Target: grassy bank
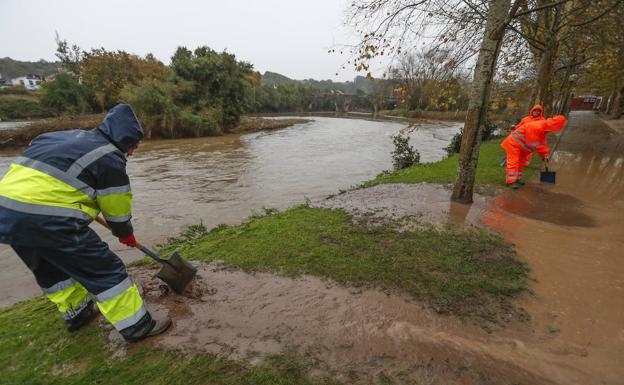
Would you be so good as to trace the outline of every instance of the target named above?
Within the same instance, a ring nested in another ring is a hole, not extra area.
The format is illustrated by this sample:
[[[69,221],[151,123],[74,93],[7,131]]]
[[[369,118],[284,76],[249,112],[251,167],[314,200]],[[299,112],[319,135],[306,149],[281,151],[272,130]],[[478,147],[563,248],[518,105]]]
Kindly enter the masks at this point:
[[[179,238],[171,239],[165,247],[165,255],[176,250],[187,258],[205,261],[220,261],[227,265],[250,271],[267,271],[292,276],[308,274],[329,278],[347,285],[373,287],[404,294],[427,303],[439,311],[482,320],[495,320],[501,310],[510,307],[510,296],[523,290],[526,285],[526,266],[516,258],[513,249],[500,238],[482,230],[449,228],[441,229],[432,227],[400,232],[390,226],[372,228],[365,223],[354,223],[344,211],[322,209],[299,206],[286,211],[255,218],[241,225],[220,227],[205,234],[200,227],[192,227]]]
[[[395,117],[400,117],[417,120],[422,119],[464,122],[467,111],[442,111],[420,110],[409,110],[398,108],[400,109],[388,110],[383,110],[379,111],[380,116]],[[516,123],[526,112],[517,108],[511,109],[507,109],[500,111],[490,111],[489,116],[490,121],[501,127],[508,127]]]
[[[78,385],[94,384],[103,385],[133,384],[168,385],[194,385],[203,384],[228,385],[232,384],[251,385],[297,384],[306,385],[314,383],[306,379],[307,365],[304,360],[294,356],[280,355],[270,357],[262,366],[252,367],[242,363],[219,358],[210,354],[194,354],[166,351],[145,347],[134,347],[124,355],[115,355],[115,347],[109,345],[102,329],[91,325],[71,334],[66,331],[63,322],[52,305],[43,299],[34,299],[0,311],[0,384],[12,385],[19,384],[47,385],[51,384]],[[320,378],[315,384],[330,384],[335,383]]]
[[[440,183],[452,183],[455,179],[457,170],[458,154],[437,162],[421,164],[394,172],[386,172],[381,174],[372,180],[363,184],[362,187],[368,187],[379,184],[388,183],[417,183],[421,182]],[[505,167],[501,167],[499,163],[505,154],[504,150],[499,145],[501,139],[494,140],[482,143],[480,150],[476,178],[476,184],[490,184],[503,186],[505,183]],[[530,166],[525,169],[524,174],[524,179],[530,179],[541,165],[541,159],[535,155]]]

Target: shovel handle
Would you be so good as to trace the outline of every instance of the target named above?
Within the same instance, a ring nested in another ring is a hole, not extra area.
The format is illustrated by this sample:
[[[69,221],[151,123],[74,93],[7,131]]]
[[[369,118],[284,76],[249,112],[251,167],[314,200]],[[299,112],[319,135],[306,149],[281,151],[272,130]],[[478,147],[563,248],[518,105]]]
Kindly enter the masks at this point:
[[[166,264],[174,268],[175,270],[175,268],[171,263],[171,262],[158,256],[158,255],[146,247],[142,245],[137,242],[137,244],[136,248],[137,248],[145,254],[156,261],[162,264]]]
[[[137,241],[135,247],[141,251],[146,255],[158,262],[162,264],[167,264],[173,267],[169,261],[159,257],[158,255]],[[97,216],[94,220],[109,230],[112,230],[104,218]]]

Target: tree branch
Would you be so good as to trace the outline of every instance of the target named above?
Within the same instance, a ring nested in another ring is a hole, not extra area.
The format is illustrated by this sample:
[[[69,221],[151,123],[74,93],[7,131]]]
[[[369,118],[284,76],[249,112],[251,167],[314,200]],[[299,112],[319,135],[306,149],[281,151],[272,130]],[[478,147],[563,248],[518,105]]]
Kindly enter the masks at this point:
[[[485,19],[486,19],[486,16],[474,5],[469,1],[466,0],[462,0],[462,2],[466,4],[469,7],[476,13],[478,14],[480,18]]]
[[[513,15],[513,18],[515,18],[528,14],[539,11],[545,9],[557,6],[572,0],[560,0],[555,2],[543,5],[517,13],[517,14]]]
[[[580,23],[574,24],[572,24],[572,27],[578,27],[586,25],[591,23],[601,18],[610,12],[618,6],[618,5],[623,4],[623,0],[616,0],[613,4],[600,14],[596,16],[595,17]]]
[[[528,41],[526,42],[528,43],[533,47],[543,52],[544,51],[543,47],[544,43],[532,37],[527,35],[515,27],[509,23],[508,28],[509,28],[516,33]]]

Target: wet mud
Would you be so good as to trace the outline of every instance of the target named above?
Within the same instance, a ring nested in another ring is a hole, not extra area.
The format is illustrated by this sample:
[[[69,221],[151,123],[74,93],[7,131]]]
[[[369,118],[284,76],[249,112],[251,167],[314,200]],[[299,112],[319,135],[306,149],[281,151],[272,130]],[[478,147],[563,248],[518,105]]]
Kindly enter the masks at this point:
[[[130,273],[142,289],[150,308],[168,312],[174,319],[173,328],[164,335],[146,342],[156,347],[193,352],[208,352],[232,359],[242,359],[254,364],[261,364],[267,357],[277,354],[296,354],[312,362],[311,374],[324,373],[347,383],[367,384],[374,383],[385,376],[402,379],[403,383],[445,384],[450,383],[473,384],[547,384],[556,383],[541,373],[550,371],[552,353],[536,351],[524,342],[512,337],[493,337],[476,326],[468,325],[454,318],[441,316],[422,305],[396,295],[389,295],[378,291],[347,288],[309,275],[294,279],[266,273],[250,274],[212,264],[200,265],[197,278],[189,290],[182,295],[172,293],[153,277],[157,270],[133,269]],[[560,347],[574,355],[581,347]],[[558,368],[557,372],[574,372],[575,368]]]
[[[473,205],[464,205],[450,201],[451,191],[451,185],[425,183],[409,184],[398,184],[384,184],[362,189],[348,191],[342,194],[313,202],[314,207],[333,209],[343,209],[357,220],[366,218],[367,223],[379,224],[381,225],[398,222],[405,227],[434,224],[439,225],[449,224],[462,225],[466,224],[479,225],[481,217],[487,209],[486,196],[475,193]]]

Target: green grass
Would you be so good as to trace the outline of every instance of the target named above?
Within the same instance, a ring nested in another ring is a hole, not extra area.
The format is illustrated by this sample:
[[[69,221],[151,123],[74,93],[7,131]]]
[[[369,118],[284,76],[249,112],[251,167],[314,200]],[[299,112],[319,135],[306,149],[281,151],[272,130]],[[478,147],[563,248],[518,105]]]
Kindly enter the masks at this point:
[[[256,385],[293,384],[333,384],[328,380],[309,381],[305,378],[309,366],[303,359],[296,356],[280,355],[269,357],[264,364],[258,367],[251,367],[243,363],[219,358],[210,354],[192,354],[146,348],[130,349],[124,357],[115,358],[98,326],[90,325],[75,333],[67,332],[53,305],[41,298],[19,303],[0,312],[0,384],[46,385],[51,384],[78,385],[95,384],[101,385],[136,384],[188,385],[203,384],[219,385],[242,384]]]
[[[450,183],[455,180],[458,158],[458,154],[454,154],[453,156],[437,162],[421,164],[398,171],[382,173],[374,179],[363,184],[362,187],[369,187],[375,185],[387,183],[417,183],[421,182],[440,183]],[[501,140],[484,142],[481,146],[479,156],[476,178],[476,184],[492,184],[504,186],[505,182],[505,168],[498,165],[505,152],[499,145]],[[529,166],[525,170],[524,179],[530,179],[540,165],[541,160],[536,155]]]
[[[331,279],[347,285],[374,287],[405,294],[428,303],[441,312],[448,312],[461,316],[492,320],[502,308],[509,308],[509,296],[522,291],[526,286],[527,266],[516,257],[513,248],[499,237],[482,230],[470,229],[425,227],[405,232],[398,232],[390,226],[372,228],[365,223],[354,223],[348,215],[340,210],[330,210],[300,206],[279,213],[273,212],[263,217],[256,217],[241,225],[220,227],[205,234],[195,228],[175,239],[171,239],[162,252],[167,255],[175,250],[188,259],[219,262],[250,271],[267,271],[289,276],[310,274]]]

